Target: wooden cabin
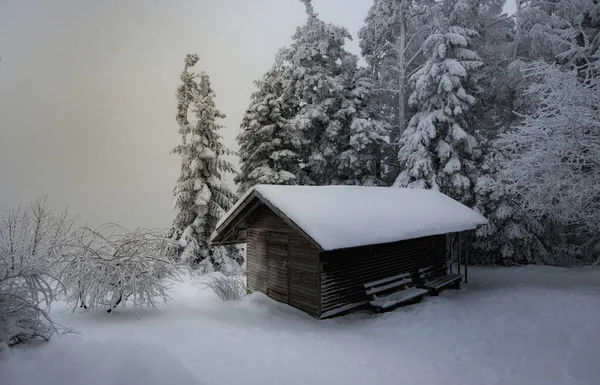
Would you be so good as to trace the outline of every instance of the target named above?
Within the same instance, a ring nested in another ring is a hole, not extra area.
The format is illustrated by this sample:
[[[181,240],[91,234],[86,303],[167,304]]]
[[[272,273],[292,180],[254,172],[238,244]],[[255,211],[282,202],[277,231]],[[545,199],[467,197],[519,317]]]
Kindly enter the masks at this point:
[[[247,192],[219,222],[211,240],[213,244],[247,243],[247,286],[250,291],[259,291],[276,300],[300,309],[317,318],[327,318],[369,304],[380,310],[400,304],[418,301],[424,294],[437,292],[443,287],[456,284],[462,278],[461,274],[450,274],[448,269],[449,241],[457,238],[447,236],[471,230],[488,223],[485,217],[438,191],[381,187],[338,186],[298,186],[258,185]]]

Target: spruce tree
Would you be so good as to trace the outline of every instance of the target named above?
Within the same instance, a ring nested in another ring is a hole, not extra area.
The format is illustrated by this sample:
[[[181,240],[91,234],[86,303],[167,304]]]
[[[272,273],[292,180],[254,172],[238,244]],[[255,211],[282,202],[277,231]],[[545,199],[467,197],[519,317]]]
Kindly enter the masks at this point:
[[[215,95],[210,83],[209,76],[203,72],[197,74],[189,71],[199,60],[198,55],[186,55],[185,64],[181,77],[182,84],[177,88],[177,111],[176,118],[182,138],[182,143],[174,148],[172,152],[182,157],[181,173],[174,191],[176,215],[173,222],[172,238],[178,241],[180,246],[179,255],[182,260],[192,266],[208,271],[221,269],[227,258],[228,253],[221,248],[209,247],[208,242],[218,220],[233,204],[235,197],[223,181],[223,172],[235,172],[233,165],[221,158],[229,152],[222,143],[218,130],[224,128],[217,122],[225,116],[216,108],[214,100]],[[239,255],[230,255],[235,261],[240,262]]]
[[[382,165],[383,151],[389,132],[389,125],[374,117],[377,113],[372,109],[373,105],[369,102],[374,95],[374,84],[366,69],[355,70],[353,85],[350,91],[350,97],[342,102],[341,108],[335,115],[342,123],[342,128],[335,139],[337,143],[336,158],[332,160],[336,169],[332,184],[341,184],[375,186],[380,186],[384,185]]]
[[[473,189],[477,178],[475,160],[480,154],[477,141],[469,129],[467,121],[467,113],[477,99],[467,91],[472,89],[473,74],[482,64],[477,54],[470,49],[472,38],[476,35],[475,31],[464,26],[465,10],[465,2],[460,2],[455,5],[448,25],[441,32],[430,35],[426,42],[430,56],[424,66],[411,77],[411,81],[414,85],[414,90],[409,99],[410,105],[417,109],[400,141],[399,161],[403,169],[395,182],[395,186],[436,189],[468,205],[474,205]]]
[[[358,180],[378,178],[375,174],[376,166],[369,169],[361,168],[366,174],[362,176],[350,175],[343,171],[347,160],[345,151],[350,147],[351,128],[354,123],[354,130],[363,130],[358,126],[366,121],[354,120],[363,118],[365,105],[362,99],[354,97],[362,92],[356,89],[357,67],[358,58],[344,48],[345,41],[352,38],[346,29],[321,20],[309,0],[302,0],[305,5],[308,18],[306,24],[299,28],[294,36],[292,45],[280,53],[280,60],[283,66],[282,81],[284,92],[283,98],[288,101],[294,114],[289,123],[299,131],[300,145],[299,153],[302,157],[303,167],[310,183],[320,185],[354,183]],[[364,136],[369,142],[366,148],[378,147],[381,139],[380,134],[372,137]],[[369,123],[379,127],[379,123],[371,119]]]
[[[300,167],[300,159],[296,150],[298,146],[298,140],[294,140],[292,130],[286,117],[285,105],[281,98],[282,92],[279,76],[279,69],[275,65],[274,68],[265,74],[261,80],[255,83],[258,89],[252,94],[250,106],[244,115],[237,141],[240,145],[240,158],[241,170],[234,180],[238,185],[238,191],[241,195],[252,186],[258,184],[301,184],[303,173]]]
[[[424,43],[428,35],[435,31],[442,16],[436,3],[429,0],[375,0],[365,19],[365,24],[359,31],[360,46],[374,85],[374,91],[369,100],[374,117],[387,122],[390,145],[386,146],[384,174],[387,181],[391,184],[397,176],[400,170],[397,164],[398,143],[413,113],[407,104],[411,90],[410,75],[419,69],[425,62]]]
[[[315,185],[338,184],[380,184],[378,175],[381,145],[385,138],[381,123],[371,117],[366,102],[372,93],[372,88],[357,69],[357,57],[344,49],[345,40],[352,38],[346,29],[321,21],[309,0],[303,0],[308,18],[306,24],[298,28],[289,47],[285,47],[278,53],[274,67],[257,84],[259,88],[255,94],[242,124],[242,132],[239,137],[242,172],[237,180],[242,192],[255,183],[273,183]],[[361,160],[366,160],[365,164],[358,165]]]

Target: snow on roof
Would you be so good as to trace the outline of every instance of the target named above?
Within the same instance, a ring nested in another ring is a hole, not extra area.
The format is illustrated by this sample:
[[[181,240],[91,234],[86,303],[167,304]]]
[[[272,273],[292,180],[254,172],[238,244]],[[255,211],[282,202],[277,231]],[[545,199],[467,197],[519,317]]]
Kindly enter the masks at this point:
[[[472,209],[439,192],[431,190],[385,187],[335,186],[304,186],[258,185],[247,192],[225,216],[218,223],[213,238],[220,231],[220,227],[253,192],[277,208],[325,250],[330,250],[391,242],[473,229],[478,226],[488,224],[487,219]]]

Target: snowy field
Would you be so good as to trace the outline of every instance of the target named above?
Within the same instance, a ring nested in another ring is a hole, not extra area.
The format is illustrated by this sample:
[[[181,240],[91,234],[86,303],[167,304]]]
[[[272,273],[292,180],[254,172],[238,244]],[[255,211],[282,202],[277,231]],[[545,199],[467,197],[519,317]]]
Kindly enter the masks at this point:
[[[209,291],[201,291],[189,281],[177,285],[171,303],[159,312],[144,311],[140,314],[129,308],[119,308],[115,314],[76,312],[55,307],[53,313],[56,320],[80,333],[14,349],[13,354],[0,363],[0,381],[1,385],[158,384],[180,385],[187,384],[251,385],[284,384],[405,385],[412,384],[475,385],[494,384],[521,385],[600,384],[600,270],[568,270],[545,267],[526,267],[515,269],[471,268],[471,282],[461,291],[449,291],[436,298],[426,298],[422,303],[379,315],[361,312],[330,320],[318,321],[256,293],[239,302],[221,303]]]

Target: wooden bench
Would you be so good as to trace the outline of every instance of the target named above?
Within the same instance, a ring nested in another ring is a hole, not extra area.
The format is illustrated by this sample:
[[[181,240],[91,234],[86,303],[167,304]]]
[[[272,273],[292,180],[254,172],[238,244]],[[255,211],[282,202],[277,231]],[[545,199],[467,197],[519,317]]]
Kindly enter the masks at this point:
[[[427,289],[411,286],[415,283],[410,273],[406,273],[389,277],[364,284],[366,294],[372,296],[370,303],[375,309],[378,312],[389,310],[400,305],[418,302],[424,295],[428,293]],[[397,289],[390,294],[380,295],[383,293],[394,289]]]
[[[427,290],[432,295],[437,295],[444,289],[448,287],[453,287],[458,289],[463,276],[458,274],[447,274],[446,269],[442,267],[443,268],[428,268],[419,270],[420,276],[420,282],[418,286]]]

